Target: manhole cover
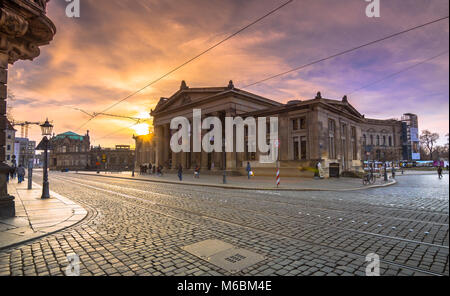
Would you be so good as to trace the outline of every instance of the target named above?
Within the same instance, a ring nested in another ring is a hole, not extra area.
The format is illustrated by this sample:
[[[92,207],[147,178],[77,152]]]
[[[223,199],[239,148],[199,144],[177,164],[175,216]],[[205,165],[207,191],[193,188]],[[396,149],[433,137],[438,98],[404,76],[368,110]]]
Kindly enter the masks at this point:
[[[201,242],[183,247],[182,249],[231,273],[235,273],[240,271],[265,259],[265,257],[263,256],[245,249],[237,248],[230,244],[219,240],[206,240]]]
[[[181,248],[184,250],[198,257],[205,259],[215,254],[228,249],[233,248],[233,245],[230,244],[219,240],[213,239],[209,239],[211,240],[207,240],[196,243],[183,247]]]

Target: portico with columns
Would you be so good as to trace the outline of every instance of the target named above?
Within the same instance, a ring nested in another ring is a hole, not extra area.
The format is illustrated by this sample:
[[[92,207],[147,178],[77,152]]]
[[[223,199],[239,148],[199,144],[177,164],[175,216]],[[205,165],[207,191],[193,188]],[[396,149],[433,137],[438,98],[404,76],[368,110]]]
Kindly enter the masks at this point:
[[[221,170],[234,171],[239,168],[243,167],[244,153],[232,152],[225,152],[225,158],[222,152],[215,152],[208,153],[202,150],[202,152],[193,152],[193,142],[191,138],[190,144],[191,146],[190,152],[186,152],[174,153],[170,148],[170,140],[172,136],[176,131],[170,129],[170,123],[173,117],[183,116],[188,119],[192,128],[193,114],[193,109],[200,109],[202,120],[208,117],[212,116],[220,118],[222,122],[222,137],[224,142],[225,122],[224,124],[225,117],[234,117],[245,114],[252,111],[256,111],[281,106],[282,104],[254,94],[241,90],[235,88],[232,81],[225,87],[191,88],[183,81],[178,91],[169,98],[161,98],[157,106],[151,113],[154,119],[154,123],[156,152],[156,164],[161,165],[166,168],[175,169],[180,163],[184,169],[194,169],[197,164],[203,171],[207,170],[212,172]],[[202,130],[201,135],[201,140],[208,130]]]

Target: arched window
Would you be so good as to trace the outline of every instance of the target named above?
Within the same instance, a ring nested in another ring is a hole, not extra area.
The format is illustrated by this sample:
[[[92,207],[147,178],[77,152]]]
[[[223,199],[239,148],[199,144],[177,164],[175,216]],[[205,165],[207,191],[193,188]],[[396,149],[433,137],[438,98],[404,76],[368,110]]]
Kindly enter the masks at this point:
[[[366,146],[367,146],[367,138],[365,134],[363,136],[363,145]]]
[[[390,135],[388,139],[389,143],[389,146],[392,146],[392,138]]]
[[[381,136],[377,135],[376,140],[376,145],[379,146],[380,144],[380,137]]]

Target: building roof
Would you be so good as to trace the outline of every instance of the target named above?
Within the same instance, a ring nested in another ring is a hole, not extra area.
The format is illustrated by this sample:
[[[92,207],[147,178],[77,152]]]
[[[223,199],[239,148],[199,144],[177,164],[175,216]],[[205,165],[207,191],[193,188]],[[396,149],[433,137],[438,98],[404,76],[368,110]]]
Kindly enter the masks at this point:
[[[54,138],[56,139],[60,139],[67,138],[82,141],[84,138],[84,136],[82,136],[70,131],[66,132],[61,134],[59,134]]]
[[[7,124],[6,129],[8,130],[12,130],[16,131],[9,120],[6,120]]]

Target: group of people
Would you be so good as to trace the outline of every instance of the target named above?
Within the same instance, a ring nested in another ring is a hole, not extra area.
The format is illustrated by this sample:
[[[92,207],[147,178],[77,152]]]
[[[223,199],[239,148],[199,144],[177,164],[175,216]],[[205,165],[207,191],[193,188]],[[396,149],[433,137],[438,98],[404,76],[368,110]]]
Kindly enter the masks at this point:
[[[9,174],[7,176],[7,184],[9,181],[9,179],[14,180],[16,177],[17,175],[18,182],[19,184],[23,182],[24,181],[26,172],[24,167],[21,165],[17,166],[19,167],[12,167]]]
[[[180,181],[182,181],[183,177],[183,168],[181,164],[179,164],[177,168],[177,175]],[[200,179],[200,166],[196,164],[194,167],[194,178]]]
[[[177,168],[177,174],[180,181],[182,181],[183,177],[183,168],[181,164],[179,164]],[[196,164],[194,167],[194,178],[200,179],[200,166]],[[246,169],[248,178],[249,180],[252,175],[253,177],[253,174],[250,163],[248,161],[247,164]]]
[[[163,175],[163,169],[162,165],[157,166],[150,163],[151,164],[145,165],[140,165],[140,174],[142,175],[147,174],[161,176]]]

